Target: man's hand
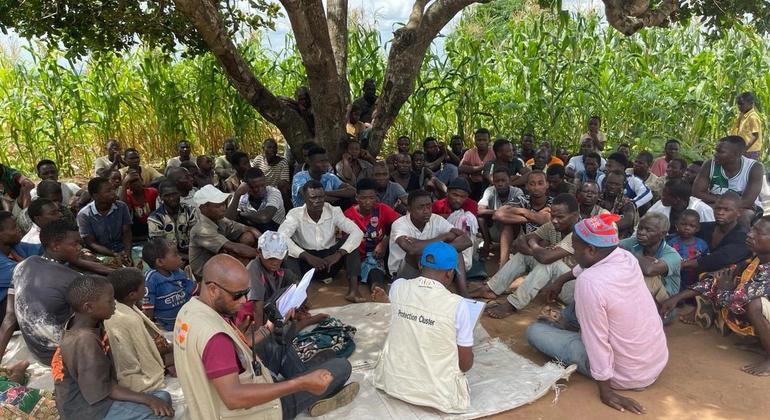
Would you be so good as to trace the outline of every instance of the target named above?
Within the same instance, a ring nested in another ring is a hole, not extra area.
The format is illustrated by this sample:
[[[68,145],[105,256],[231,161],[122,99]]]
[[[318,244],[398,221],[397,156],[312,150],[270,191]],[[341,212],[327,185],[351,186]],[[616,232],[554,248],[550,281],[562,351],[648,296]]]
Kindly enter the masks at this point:
[[[129,169],[123,179],[123,185],[126,186],[130,185],[133,182],[141,179],[140,176],[139,171],[135,169]]]
[[[383,259],[387,249],[387,245],[386,241],[383,240],[374,247],[373,254],[374,258],[379,260]]]
[[[636,414],[644,414],[645,410],[643,406],[633,399],[622,396],[611,390],[600,392],[600,398],[603,403],[622,412],[629,411]]]
[[[241,182],[237,189],[236,189],[234,194],[237,196],[241,196],[246,194],[249,192],[250,188],[247,183],[243,182]]]
[[[334,252],[334,253],[328,256],[323,259],[325,263],[327,268],[329,268],[339,262],[343,255],[339,252]]]
[[[172,406],[161,399],[151,395],[146,395],[145,404],[151,408],[155,416],[162,417],[174,417],[174,412]]]
[[[172,347],[171,347],[166,339],[160,334],[159,334],[154,337],[154,342],[160,354],[163,355],[168,353],[172,351]]]
[[[727,291],[731,291],[735,288],[734,273],[736,267],[733,266],[720,270],[714,273],[714,278],[716,285],[718,289]]]
[[[561,292],[563,287],[563,283],[559,281],[554,281],[541,290],[544,294],[545,292],[547,303],[554,303]]]
[[[676,299],[672,297],[667,299],[660,303],[659,312],[659,313],[661,317],[665,317],[669,312],[675,308],[678,302],[677,299]]]
[[[326,261],[323,259],[312,255],[306,252],[304,252],[299,256],[304,260],[310,265],[314,268],[319,271],[323,271],[326,267]]]
[[[321,395],[327,390],[333,379],[331,372],[326,369],[317,369],[306,374],[300,377],[303,383],[304,390],[316,396]]]
[[[115,259],[121,264],[126,267],[130,267],[133,265],[130,253],[125,251],[121,251],[115,255]]]

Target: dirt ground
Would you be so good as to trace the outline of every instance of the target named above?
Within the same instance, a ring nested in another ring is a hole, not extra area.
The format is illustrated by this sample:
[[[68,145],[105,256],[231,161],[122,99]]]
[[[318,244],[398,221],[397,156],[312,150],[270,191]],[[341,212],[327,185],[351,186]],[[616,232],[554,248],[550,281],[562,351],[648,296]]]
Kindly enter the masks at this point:
[[[623,394],[639,401],[647,410],[645,418],[666,419],[770,419],[770,377],[756,377],[743,373],[740,369],[743,365],[758,360],[761,356],[736,349],[733,345],[741,341],[735,336],[721,337],[715,329],[706,330],[676,322],[666,328],[670,355],[668,365],[656,383],[643,392],[624,392]],[[559,395],[558,401],[554,401],[554,392],[529,405],[492,417],[496,419],[632,419],[634,414],[619,412],[602,404],[598,397],[596,384],[575,372]],[[501,338],[517,353],[537,363],[545,363],[548,359],[528,345],[524,334],[527,327],[535,319],[544,303],[542,295],[526,309],[504,320],[496,320],[483,316],[481,323],[491,336]],[[313,283],[309,292],[309,302],[313,308],[345,305],[346,282],[338,276],[331,284]],[[493,265],[488,263],[489,273],[495,273]]]

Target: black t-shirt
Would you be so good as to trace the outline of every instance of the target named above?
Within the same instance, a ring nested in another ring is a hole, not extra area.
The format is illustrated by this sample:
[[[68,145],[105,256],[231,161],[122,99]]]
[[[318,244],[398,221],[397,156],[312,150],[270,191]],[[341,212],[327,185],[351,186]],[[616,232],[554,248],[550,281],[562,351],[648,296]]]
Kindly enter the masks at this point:
[[[50,365],[52,356],[61,338],[64,326],[73,313],[66,301],[66,290],[73,280],[81,275],[66,265],[40,256],[31,256],[17,266],[13,276],[11,293],[15,293],[15,310],[19,326],[26,345],[35,357],[44,364]]]
[[[85,328],[67,329],[62,339],[60,348],[54,357],[52,365],[52,373],[54,381],[57,408],[63,420],[72,419],[101,419],[105,417],[113,402],[109,395],[117,380],[108,339],[102,324],[96,328]]]

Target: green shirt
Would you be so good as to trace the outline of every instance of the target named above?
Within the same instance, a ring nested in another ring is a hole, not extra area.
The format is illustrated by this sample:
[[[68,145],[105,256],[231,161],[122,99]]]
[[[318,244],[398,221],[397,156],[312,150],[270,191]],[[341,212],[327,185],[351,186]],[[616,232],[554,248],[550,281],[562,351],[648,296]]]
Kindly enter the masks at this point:
[[[655,258],[666,263],[668,270],[667,274],[662,277],[662,282],[667,292],[672,296],[680,291],[681,277],[680,278],[681,257],[676,250],[675,250],[664,241],[661,241],[661,244],[655,254]],[[644,247],[637,241],[636,234],[626,239],[620,241],[620,247],[630,252],[637,257],[644,255]]]

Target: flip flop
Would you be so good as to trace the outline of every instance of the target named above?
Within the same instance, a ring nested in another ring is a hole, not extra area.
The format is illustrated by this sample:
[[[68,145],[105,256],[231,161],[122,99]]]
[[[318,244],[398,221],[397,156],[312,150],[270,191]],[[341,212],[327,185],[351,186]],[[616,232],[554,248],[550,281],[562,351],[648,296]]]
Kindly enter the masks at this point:
[[[716,312],[712,304],[707,300],[701,296],[696,296],[696,302],[695,321],[701,328],[705,329],[709,329],[713,324],[716,316]]]

